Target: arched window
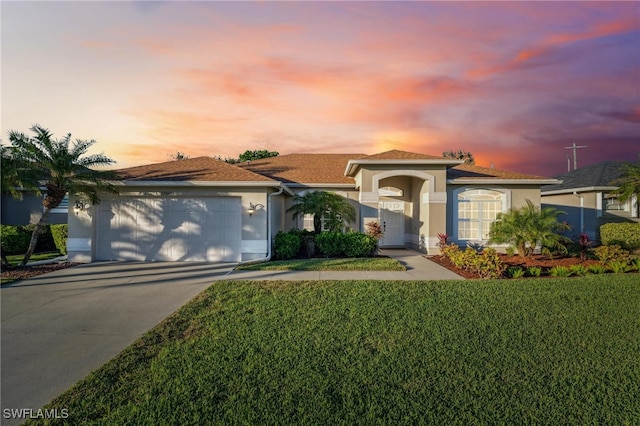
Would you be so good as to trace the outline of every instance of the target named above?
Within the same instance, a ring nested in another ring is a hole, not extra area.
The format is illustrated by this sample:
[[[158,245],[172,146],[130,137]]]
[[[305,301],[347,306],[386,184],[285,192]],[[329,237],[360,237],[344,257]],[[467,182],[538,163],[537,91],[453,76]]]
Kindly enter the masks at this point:
[[[489,239],[489,232],[491,223],[495,222],[498,213],[506,211],[506,194],[495,190],[487,189],[469,189],[458,193],[457,198],[457,240],[464,240],[478,241]]]
[[[379,196],[400,197],[404,196],[404,191],[401,189],[391,186],[384,186],[386,187],[379,188],[378,193]]]

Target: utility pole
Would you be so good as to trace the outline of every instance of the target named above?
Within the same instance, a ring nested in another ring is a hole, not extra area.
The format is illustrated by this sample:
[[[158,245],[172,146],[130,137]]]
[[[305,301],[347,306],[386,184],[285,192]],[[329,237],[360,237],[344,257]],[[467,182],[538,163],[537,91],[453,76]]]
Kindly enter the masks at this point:
[[[574,170],[578,169],[577,168],[577,149],[581,148],[585,148],[588,146],[577,146],[575,142],[569,147],[563,147],[566,149],[573,149],[573,156]]]

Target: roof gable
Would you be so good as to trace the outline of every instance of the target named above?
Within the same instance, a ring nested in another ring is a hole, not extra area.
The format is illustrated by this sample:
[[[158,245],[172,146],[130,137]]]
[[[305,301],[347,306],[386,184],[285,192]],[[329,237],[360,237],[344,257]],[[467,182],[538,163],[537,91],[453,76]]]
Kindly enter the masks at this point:
[[[115,173],[122,179],[128,181],[161,181],[184,182],[200,181],[203,182],[229,182],[233,181],[246,182],[273,182],[273,180],[265,176],[255,173],[210,157],[203,157],[152,164],[116,170]]]
[[[392,150],[384,152],[367,156],[360,159],[365,160],[440,160],[444,159],[444,157],[404,151],[398,150]]]

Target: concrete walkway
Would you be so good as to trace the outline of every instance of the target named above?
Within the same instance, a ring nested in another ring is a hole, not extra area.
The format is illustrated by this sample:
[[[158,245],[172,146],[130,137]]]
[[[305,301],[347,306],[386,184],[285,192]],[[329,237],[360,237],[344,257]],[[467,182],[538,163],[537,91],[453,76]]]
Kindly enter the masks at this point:
[[[234,270],[225,278],[235,280],[353,280],[459,280],[464,278],[437,264],[425,258],[423,254],[409,249],[382,249],[379,254],[391,257],[397,260],[407,268],[407,272],[387,271],[258,271]]]
[[[419,252],[404,250],[384,250],[382,254],[398,259],[409,269],[405,272],[292,272],[232,271],[235,264],[218,264],[183,262],[112,262],[94,263],[61,270],[0,288],[1,320],[1,409],[21,408],[37,410],[78,381],[119,353],[143,334],[217,280],[225,279],[308,280],[359,280],[363,279],[404,280],[463,279],[457,275],[424,258]],[[2,425],[19,424],[20,420],[2,419]]]

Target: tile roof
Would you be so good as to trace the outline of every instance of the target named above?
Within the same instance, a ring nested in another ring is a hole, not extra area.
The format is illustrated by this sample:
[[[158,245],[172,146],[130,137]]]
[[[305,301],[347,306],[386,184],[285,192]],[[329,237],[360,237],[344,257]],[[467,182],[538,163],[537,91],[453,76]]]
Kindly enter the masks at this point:
[[[235,166],[213,158],[204,156],[189,159],[152,164],[116,170],[115,173],[122,179],[129,181],[198,181],[221,182],[235,181],[248,182],[269,182],[274,180],[267,177]]]
[[[244,163],[237,165],[244,169],[270,177],[288,184],[354,184],[354,179],[343,175],[348,161],[365,157],[365,154],[289,154]]]
[[[479,179],[498,179],[521,180],[532,180],[547,179],[549,178],[539,176],[526,174],[522,173],[477,166],[475,165],[463,164],[447,169],[447,179]]]
[[[622,166],[627,163],[619,161],[606,161],[579,168],[556,177],[564,182],[560,184],[552,185],[546,185],[541,188],[542,192],[574,189],[578,188],[597,187],[613,187],[617,186],[611,182],[622,176]]]
[[[384,152],[367,156],[360,159],[365,160],[430,160],[434,159],[443,160],[445,157],[403,151],[399,150],[392,150]]]

